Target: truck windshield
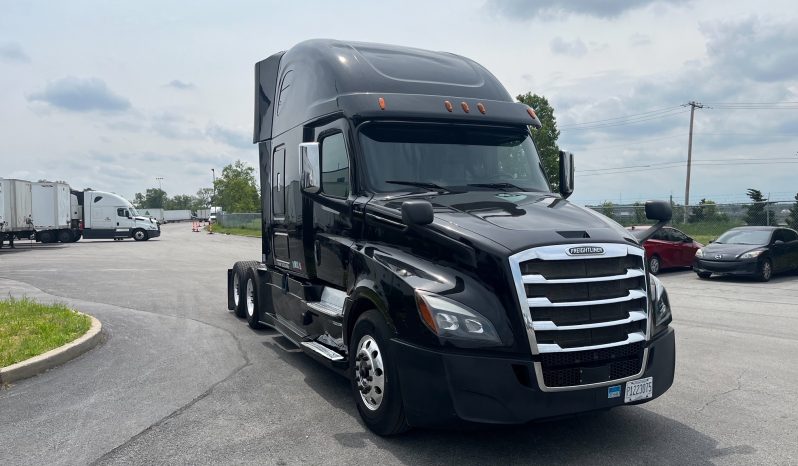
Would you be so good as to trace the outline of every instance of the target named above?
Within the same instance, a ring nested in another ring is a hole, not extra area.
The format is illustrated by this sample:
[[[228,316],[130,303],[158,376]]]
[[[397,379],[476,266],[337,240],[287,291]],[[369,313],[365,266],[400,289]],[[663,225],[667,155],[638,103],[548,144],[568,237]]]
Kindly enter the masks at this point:
[[[510,128],[397,124],[369,124],[361,130],[359,136],[363,154],[368,187],[375,192],[418,191],[444,190],[459,191],[493,189],[518,191],[549,192],[550,188],[540,163],[538,155],[526,128]]]
[[[139,215],[136,209],[132,206],[128,207],[128,208],[131,214],[131,216],[135,217]]]

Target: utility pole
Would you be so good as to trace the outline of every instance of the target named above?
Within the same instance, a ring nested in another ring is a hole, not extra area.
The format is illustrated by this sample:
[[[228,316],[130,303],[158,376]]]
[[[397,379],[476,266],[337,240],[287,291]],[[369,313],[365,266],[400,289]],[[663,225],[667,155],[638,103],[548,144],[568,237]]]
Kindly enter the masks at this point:
[[[160,205],[161,209],[163,209],[164,203],[164,199],[163,192],[161,184],[163,177],[156,177],[155,179],[158,181],[159,185],[159,194],[161,202],[160,201],[161,207]]]
[[[683,219],[684,223],[687,223],[688,214],[689,198],[691,174],[692,145],[693,135],[694,113],[696,108],[704,108],[703,104],[691,100],[687,105],[691,106],[691,111],[689,131],[688,150],[687,173],[686,177],[685,198],[684,218]]]
[[[212,174],[213,179],[212,190],[211,206],[208,207],[212,207],[215,200],[215,194],[216,196],[215,187],[215,169],[213,168],[211,168]]]

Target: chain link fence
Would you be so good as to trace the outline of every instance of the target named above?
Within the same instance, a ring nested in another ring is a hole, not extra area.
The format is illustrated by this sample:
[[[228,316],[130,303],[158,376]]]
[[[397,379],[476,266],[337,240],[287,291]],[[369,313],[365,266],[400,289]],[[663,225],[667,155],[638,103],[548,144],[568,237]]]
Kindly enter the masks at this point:
[[[229,228],[252,229],[250,230],[260,231],[261,225],[261,213],[221,213],[217,215],[217,223],[221,226]]]
[[[719,236],[728,229],[740,226],[794,226],[798,219],[793,219],[790,213],[796,201],[720,204],[709,202],[690,206],[674,205],[673,212],[672,225],[698,241],[706,244]],[[655,222],[646,219],[644,204],[640,203],[632,205],[617,205],[609,202],[599,205],[587,206],[627,227],[635,225],[649,225]]]

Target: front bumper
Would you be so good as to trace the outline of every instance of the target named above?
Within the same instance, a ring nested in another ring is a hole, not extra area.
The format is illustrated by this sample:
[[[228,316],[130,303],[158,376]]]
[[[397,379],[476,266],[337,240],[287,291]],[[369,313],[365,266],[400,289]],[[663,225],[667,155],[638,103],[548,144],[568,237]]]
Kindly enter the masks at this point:
[[[159,237],[161,234],[161,233],[160,229],[156,230],[147,230],[148,237],[151,238]]]
[[[755,275],[759,269],[759,261],[754,259],[748,260],[726,261],[717,261],[695,258],[693,264],[693,270],[696,272],[709,272],[722,274],[739,275]]]
[[[542,392],[537,384],[532,360],[454,354],[425,349],[397,340],[392,340],[393,352],[397,364],[406,417],[412,426],[429,426],[446,425],[460,421],[484,423],[517,424],[535,420],[610,408],[624,404],[625,383],[621,383],[621,397],[608,398],[608,386],[555,392]],[[675,366],[675,341],[673,328],[669,329],[650,342],[646,369],[641,378],[653,377],[653,398],[628,404],[637,404],[652,400],[666,392],[672,384]]]

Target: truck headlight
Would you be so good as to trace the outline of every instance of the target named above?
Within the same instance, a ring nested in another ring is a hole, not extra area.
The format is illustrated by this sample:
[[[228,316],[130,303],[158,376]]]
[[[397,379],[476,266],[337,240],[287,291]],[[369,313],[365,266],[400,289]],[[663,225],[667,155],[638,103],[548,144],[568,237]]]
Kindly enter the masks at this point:
[[[440,337],[457,346],[465,347],[484,346],[494,346],[501,345],[501,340],[491,322],[477,312],[455,301],[426,291],[416,290],[416,302],[419,313],[426,326]]]
[[[656,276],[650,275],[651,291],[651,297],[652,313],[654,320],[655,334],[658,328],[667,326],[672,320],[672,314],[668,296],[664,286]]]
[[[761,250],[755,250],[746,252],[738,256],[739,259],[753,259],[758,257],[765,251],[760,249]]]
[[[695,257],[699,258],[703,258],[704,256],[704,254],[703,249],[697,249],[695,253]]]

